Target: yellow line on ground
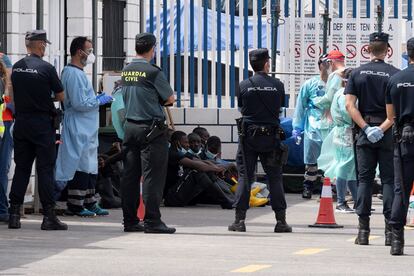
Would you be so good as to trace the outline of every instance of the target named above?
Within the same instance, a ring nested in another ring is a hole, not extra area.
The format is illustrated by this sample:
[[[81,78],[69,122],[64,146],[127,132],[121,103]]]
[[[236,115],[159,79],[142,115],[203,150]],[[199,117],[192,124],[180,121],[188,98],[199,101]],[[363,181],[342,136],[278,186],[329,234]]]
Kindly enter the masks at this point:
[[[296,255],[310,255],[317,254],[324,251],[328,250],[329,249],[319,248],[308,248],[292,253]]]
[[[249,266],[242,267],[238,269],[237,269],[230,271],[233,273],[250,273],[265,269],[271,267],[271,265],[247,265]]]
[[[370,241],[373,240],[380,238],[381,236],[370,235],[369,238]],[[351,238],[346,241],[350,242],[354,242],[356,237],[352,238]]]
[[[409,225],[411,226],[406,226],[404,227],[406,231],[407,230],[414,230],[414,226],[413,226]]]

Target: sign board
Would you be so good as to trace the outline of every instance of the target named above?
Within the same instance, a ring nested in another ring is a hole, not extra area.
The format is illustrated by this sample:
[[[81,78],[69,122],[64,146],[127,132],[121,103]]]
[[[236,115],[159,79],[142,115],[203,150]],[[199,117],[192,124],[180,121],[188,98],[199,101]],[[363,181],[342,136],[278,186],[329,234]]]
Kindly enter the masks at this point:
[[[377,30],[377,25],[371,18],[361,18],[358,20],[355,18],[346,18],[346,22],[343,18],[333,18],[330,25],[330,36],[328,36],[328,44],[332,47],[327,49],[328,52],[333,49],[337,49],[343,52],[346,57],[346,66],[355,68],[370,61],[370,56],[367,50],[369,42],[369,34]],[[295,18],[295,32],[288,37],[295,40],[293,42],[287,41],[285,47],[290,50],[287,63],[291,72],[318,73],[317,58],[322,54],[323,36],[323,22],[322,18]],[[401,65],[401,46],[398,45],[399,41],[400,30],[404,20],[389,18],[383,27],[383,31],[390,35],[390,48],[387,61],[397,67]],[[292,89],[296,94],[299,91],[301,84],[311,76],[295,76],[293,81],[288,82],[289,89],[286,89],[292,94]],[[317,34],[319,34],[319,39],[315,39]],[[288,45],[295,45],[294,49]]]

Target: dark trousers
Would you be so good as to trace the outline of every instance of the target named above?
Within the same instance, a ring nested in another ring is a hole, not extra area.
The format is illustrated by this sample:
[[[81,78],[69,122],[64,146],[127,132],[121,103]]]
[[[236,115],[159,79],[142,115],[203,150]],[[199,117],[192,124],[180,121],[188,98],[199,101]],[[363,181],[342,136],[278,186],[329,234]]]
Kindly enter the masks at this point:
[[[179,181],[178,183],[170,187],[166,193],[165,198],[165,202],[166,206],[182,207],[187,205],[195,198],[208,188],[212,183],[212,182],[206,173],[199,172],[195,171],[190,171],[185,173]]]
[[[74,212],[79,212],[85,208],[92,207],[96,203],[95,194],[95,188],[97,179],[97,175],[93,174],[89,174],[84,172],[76,171],[73,179],[69,181],[67,186],[68,188],[68,194],[67,203],[68,209]]]
[[[395,144],[394,154],[395,180],[395,187],[394,194],[395,194],[393,203],[390,223],[396,228],[402,228],[406,223],[407,213],[409,205],[409,199],[414,179],[414,144],[410,144],[404,142],[400,144],[401,150],[401,159],[399,153],[398,144]]]
[[[54,197],[54,170],[56,154],[55,139],[55,131],[52,126],[52,121],[48,115],[36,115],[34,114],[30,116],[19,115],[15,122],[13,134],[14,146],[14,160],[16,165],[10,195],[10,204],[23,204],[25,195],[30,178],[34,160],[36,159],[36,166],[38,181],[38,185],[40,200],[44,208],[48,206],[54,206],[55,202]]]
[[[137,210],[139,205],[140,189],[140,179],[143,175],[143,198],[146,209],[145,217],[145,221],[157,223],[161,220],[161,215],[159,207],[162,200],[163,192],[165,183],[168,158],[168,142],[166,134],[159,136],[150,142],[146,142],[146,137],[149,127],[145,125],[137,125],[126,121],[125,130],[125,136],[123,145],[125,157],[124,160],[124,170],[121,185],[121,194],[124,219],[124,225],[126,226],[138,223]]]
[[[394,194],[394,180],[393,151],[392,131],[388,130],[380,141],[374,144],[368,141],[366,134],[360,131],[360,132],[357,138],[356,146],[358,169],[358,187],[356,207],[356,213],[362,217],[367,217],[371,215],[372,199],[372,193],[377,164],[379,164],[380,175],[383,195],[383,214],[386,219],[390,219],[391,215],[391,211]]]
[[[269,180],[269,189],[271,197],[271,203],[272,209],[276,212],[282,211],[286,209],[286,203],[282,178],[282,167],[274,162],[273,161],[275,147],[275,143],[278,148],[279,141],[270,140],[269,137],[263,136],[252,137],[246,136],[244,143],[239,143],[239,145],[236,159],[239,176],[239,184],[236,193],[236,199],[234,205],[233,205],[236,209],[244,211],[249,208],[251,185],[255,180],[255,173],[258,157],[260,157],[260,161]],[[266,148],[271,151],[263,152]],[[243,161],[247,162],[245,165]],[[243,158],[243,152],[244,154],[244,161]]]

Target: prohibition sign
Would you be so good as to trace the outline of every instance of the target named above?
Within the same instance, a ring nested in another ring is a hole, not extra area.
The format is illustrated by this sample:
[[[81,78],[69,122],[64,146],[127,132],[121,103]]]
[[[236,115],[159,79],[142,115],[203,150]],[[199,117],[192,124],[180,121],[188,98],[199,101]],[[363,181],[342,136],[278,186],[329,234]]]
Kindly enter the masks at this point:
[[[294,53],[294,57],[296,58],[300,58],[301,55],[300,54],[301,47],[299,43],[295,43]]]
[[[388,58],[391,58],[393,55],[393,48],[390,46],[389,45],[387,54]]]
[[[361,49],[361,53],[362,57],[366,59],[370,59],[369,51],[368,50],[369,45],[364,45]]]
[[[347,45],[346,46],[346,58],[349,59],[354,59],[356,57],[357,53],[357,51],[356,46],[352,45],[353,44],[349,44]]]
[[[315,58],[317,54],[316,51],[316,45],[314,44],[310,44],[307,48],[307,53],[310,58]],[[319,53],[318,57],[320,55],[322,50],[320,46],[319,48]]]

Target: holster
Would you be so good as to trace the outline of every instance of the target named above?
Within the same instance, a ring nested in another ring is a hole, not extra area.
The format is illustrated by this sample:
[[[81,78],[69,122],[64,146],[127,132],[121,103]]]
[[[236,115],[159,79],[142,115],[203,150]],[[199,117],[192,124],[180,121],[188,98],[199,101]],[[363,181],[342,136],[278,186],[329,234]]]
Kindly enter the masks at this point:
[[[168,129],[168,128],[164,121],[156,120],[154,120],[151,125],[148,133],[146,136],[146,140],[147,142],[151,142],[161,135],[165,135]]]
[[[239,138],[240,137],[244,137],[245,135],[245,130],[244,121],[243,117],[239,117],[241,118],[237,118],[236,121],[237,129]]]

